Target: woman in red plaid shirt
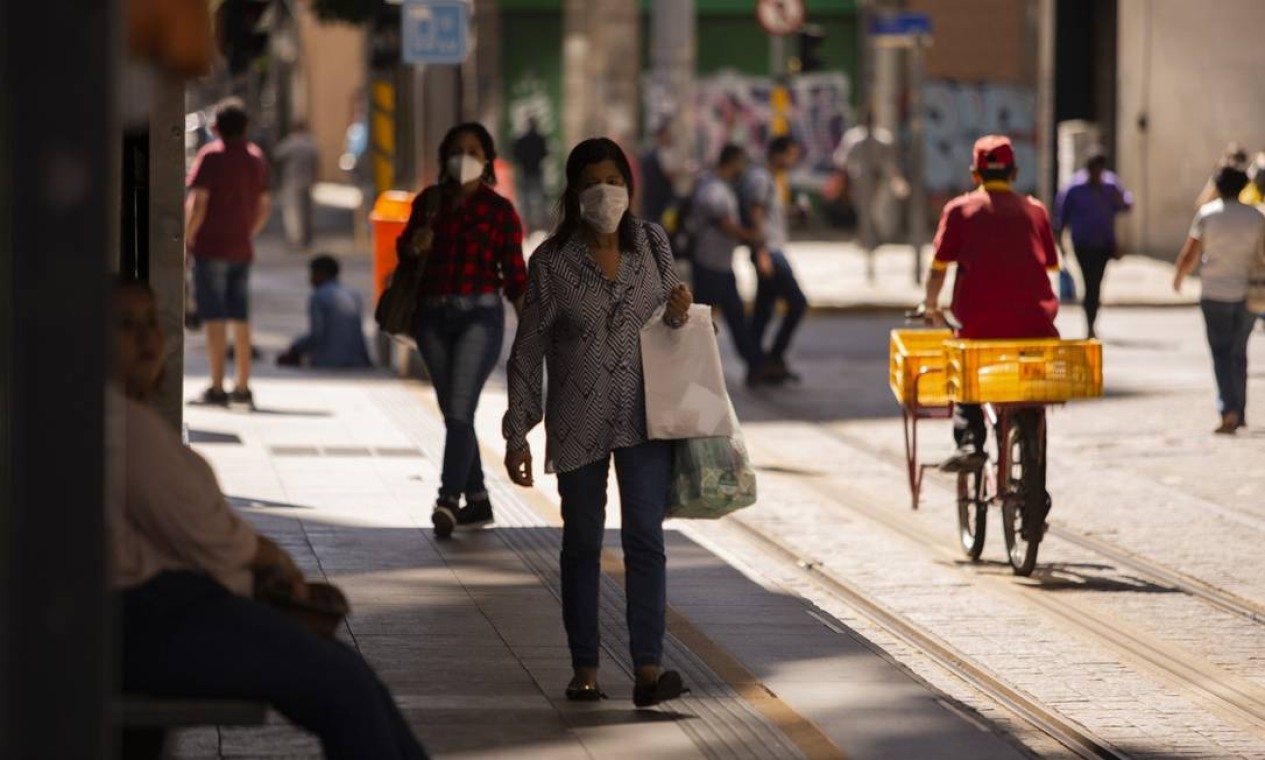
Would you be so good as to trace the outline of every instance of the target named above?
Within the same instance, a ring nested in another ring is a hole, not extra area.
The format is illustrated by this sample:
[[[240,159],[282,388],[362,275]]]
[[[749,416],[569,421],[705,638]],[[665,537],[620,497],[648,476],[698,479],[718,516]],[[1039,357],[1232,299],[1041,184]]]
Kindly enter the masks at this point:
[[[479,396],[499,357],[504,335],[504,311],[502,295],[518,306],[526,287],[526,269],[522,252],[522,227],[512,204],[492,189],[496,181],[493,165],[496,154],[491,134],[479,123],[464,123],[450,129],[439,147],[440,181],[416,197],[408,224],[396,243],[400,257],[424,256],[416,333],[418,347],[432,380],[445,421],[447,433],[439,494],[431,517],[436,537],[448,537],[456,527],[476,528],[493,522],[473,421]]]

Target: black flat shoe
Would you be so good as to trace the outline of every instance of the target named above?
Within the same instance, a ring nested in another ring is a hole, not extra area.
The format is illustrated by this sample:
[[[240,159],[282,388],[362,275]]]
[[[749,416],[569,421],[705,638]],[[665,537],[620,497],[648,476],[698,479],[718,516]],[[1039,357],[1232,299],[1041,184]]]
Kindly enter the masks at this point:
[[[633,699],[635,707],[647,707],[656,705],[662,702],[677,698],[691,690],[684,686],[680,674],[675,671],[670,670],[662,672],[656,682],[635,685],[633,693]]]
[[[585,702],[595,702],[607,698],[607,695],[603,692],[598,684],[585,682],[577,678],[573,678],[569,685],[566,687],[565,696],[568,701]]]

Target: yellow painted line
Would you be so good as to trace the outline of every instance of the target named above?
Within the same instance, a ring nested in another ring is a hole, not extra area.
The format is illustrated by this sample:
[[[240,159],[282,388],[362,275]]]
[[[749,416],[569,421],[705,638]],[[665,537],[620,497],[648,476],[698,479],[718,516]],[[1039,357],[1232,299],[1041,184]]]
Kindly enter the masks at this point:
[[[813,722],[800,714],[768,688],[736,657],[700,629],[685,614],[667,604],[666,619],[668,631],[699,658],[731,688],[812,760],[847,760],[848,756]],[[536,487],[525,489],[516,487],[516,494],[549,526],[562,529],[560,509]],[[619,583],[621,587],[625,585],[622,550],[603,547],[601,564],[603,572]],[[505,453],[480,443],[484,464],[500,465]],[[432,411],[439,412],[434,397],[415,382],[408,385]]]
[[[666,611],[667,630],[705,663],[708,667],[770,723],[779,729],[806,757],[815,760],[847,760],[847,755],[813,722],[800,714],[768,688],[735,656],[701,630],[680,611],[668,604]],[[602,571],[623,585],[624,581],[622,551],[607,548],[602,555]]]

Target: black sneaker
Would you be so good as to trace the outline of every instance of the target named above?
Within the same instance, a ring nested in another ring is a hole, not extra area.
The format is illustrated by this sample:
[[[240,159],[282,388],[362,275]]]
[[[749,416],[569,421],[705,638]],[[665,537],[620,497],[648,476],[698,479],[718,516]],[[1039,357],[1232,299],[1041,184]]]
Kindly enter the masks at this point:
[[[776,360],[771,360],[767,366],[768,382],[775,384],[798,383],[802,381],[800,375],[790,370],[784,361]]]
[[[459,512],[457,505],[444,500],[437,500],[431,517],[434,534],[437,538],[448,538],[452,534],[457,522]]]
[[[489,500],[485,498],[470,502],[457,513],[456,523],[458,528],[462,530],[470,530],[480,528],[492,524],[494,520],[492,506]]]
[[[201,402],[206,405],[225,406],[229,405],[229,394],[221,389],[209,388],[204,391],[201,398]]]
[[[772,370],[770,364],[766,362],[763,362],[757,366],[749,368],[745,380],[746,386],[754,388],[760,385],[771,384],[775,382],[775,374]]]
[[[977,450],[970,444],[959,448],[953,456],[941,463],[939,470],[948,473],[963,473],[979,471],[987,462],[987,455],[981,451]]]
[[[228,403],[235,405],[239,405],[254,408],[253,394],[250,389],[234,389],[228,396]]]

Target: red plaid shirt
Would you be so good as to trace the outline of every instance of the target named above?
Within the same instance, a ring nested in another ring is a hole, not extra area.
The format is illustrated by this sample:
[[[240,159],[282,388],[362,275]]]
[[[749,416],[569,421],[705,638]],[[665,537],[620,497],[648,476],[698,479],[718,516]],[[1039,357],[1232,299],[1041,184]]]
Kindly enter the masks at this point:
[[[510,301],[517,300],[526,290],[526,268],[522,251],[522,226],[513,205],[486,185],[480,185],[479,189],[463,203],[447,192],[442,192],[441,199],[431,226],[434,232],[434,244],[425,264],[420,291],[422,296],[476,295],[503,291]],[[430,188],[416,196],[407,226],[397,241],[397,251],[401,250],[425,222],[424,197],[437,189]]]

